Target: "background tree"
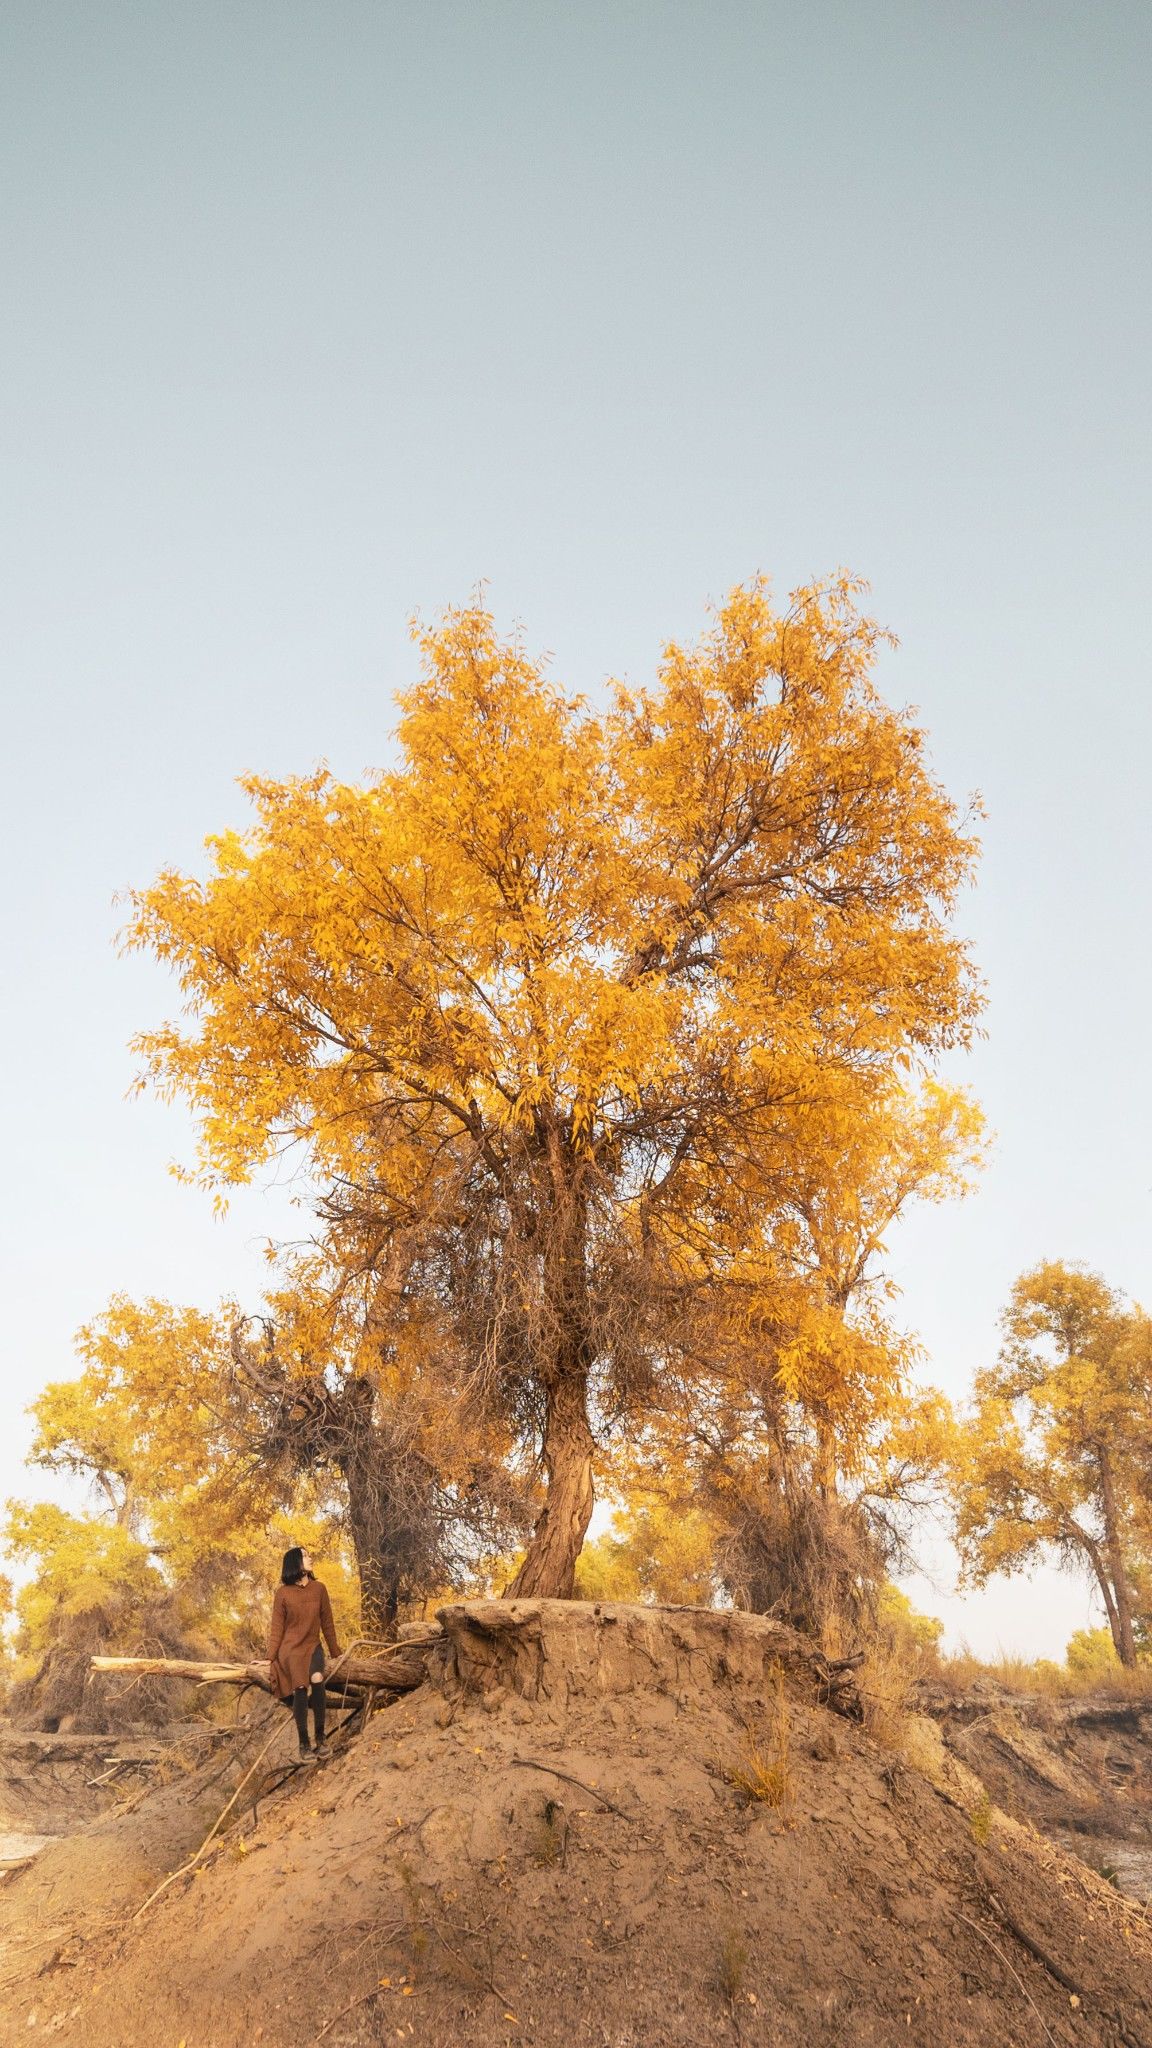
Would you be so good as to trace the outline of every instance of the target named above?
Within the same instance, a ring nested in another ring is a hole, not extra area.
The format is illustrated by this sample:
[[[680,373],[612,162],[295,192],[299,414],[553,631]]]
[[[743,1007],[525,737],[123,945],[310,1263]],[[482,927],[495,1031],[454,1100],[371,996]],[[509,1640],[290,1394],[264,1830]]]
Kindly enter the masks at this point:
[[[996,1364],[977,1375],[974,1408],[963,1435],[956,1479],[958,1544],[973,1582],[983,1584],[994,1572],[1026,1569],[1051,1550],[1065,1563],[1090,1572],[1099,1588],[1117,1656],[1129,1668],[1137,1659],[1137,1624],[1148,1594],[1149,1502],[1152,1497],[1152,1320],[1137,1306],[1130,1305],[1099,1276],[1078,1265],[1047,1262],[1020,1276],[1002,1320],[1004,1342]]]
[[[694,1420],[681,1438],[680,1483],[692,1493],[714,1533],[715,1580],[738,1606],[757,1612],[771,1612],[820,1640],[832,1654],[854,1649],[877,1618],[880,1595],[891,1573],[909,1569],[914,1522],[938,1497],[949,1455],[953,1420],[947,1402],[932,1390],[914,1393],[893,1385],[885,1414],[875,1408],[867,1442],[857,1442],[850,1467],[827,1484],[826,1447],[801,1403],[774,1390],[767,1408],[754,1390],[740,1398],[728,1377],[708,1401],[698,1400]],[[667,1441],[666,1423],[652,1431],[653,1446]]]
[[[575,1590],[578,1598],[684,1605],[710,1605],[721,1590],[717,1563],[719,1530],[695,1501],[676,1489],[673,1473],[663,1472],[658,1487],[633,1484],[613,1516],[611,1527],[593,1542],[585,1544],[577,1564]]]
[[[325,1575],[347,1623],[355,1619],[355,1585],[347,1564],[336,1503],[304,1484],[285,1491],[278,1474],[246,1459],[229,1414],[228,1317],[118,1300],[77,1337],[82,1370],[75,1379],[49,1384],[35,1404],[31,1464],[70,1479],[71,1503],[10,1503],[3,1539],[10,1554],[29,1571],[16,1599],[21,1678],[15,1704],[44,1718],[79,1714],[103,1723],[107,1688],[89,1688],[88,1659],[94,1651],[147,1651],[174,1655],[258,1652],[263,1640],[276,1554],[291,1541],[307,1542],[325,1561]],[[182,1703],[147,1683],[133,1697],[132,1712],[164,1718]]]
[[[1066,1646],[1065,1659],[1066,1668],[1074,1678],[1091,1683],[1105,1681],[1119,1671],[1120,1667],[1111,1630],[1106,1628],[1085,1628],[1075,1631]]]
[[[875,1095],[868,1105],[824,1103],[785,1179],[773,1243],[791,1274],[806,1284],[792,1336],[782,1351],[778,1377],[807,1411],[814,1440],[814,1481],[820,1493],[829,1494],[875,1450],[875,1431],[900,1422],[902,1455],[912,1450],[906,1420],[892,1404],[893,1391],[905,1385],[918,1356],[918,1345],[892,1319],[896,1289],[884,1264],[889,1231],[914,1203],[937,1203],[966,1195],[985,1160],[986,1136],[983,1115],[968,1093],[928,1079],[915,1088],[901,1083]],[[921,1413],[924,1422],[941,1411],[931,1400]]]
[[[201,1130],[200,1173],[226,1191],[289,1145],[303,1148],[331,1272],[371,1278],[380,1328],[395,1324],[411,1374],[447,1341],[466,1384],[540,1462],[548,1490],[512,1592],[568,1595],[592,1507],[596,1430],[643,1407],[686,1306],[733,1281],[823,1110],[864,1115],[910,1067],[969,1037],[980,996],[948,917],[972,866],[974,843],[925,763],[923,734],[879,699],[870,676],[880,635],[842,579],[798,592],[781,615],[761,583],[734,592],[697,649],[667,648],[653,690],[620,690],[603,718],[560,690],[479,608],[450,613],[422,638],[424,677],[402,700],[399,769],[359,788],[321,774],[285,783],[249,780],[256,827],[213,840],[207,880],[167,873],[137,897],[127,939],[173,965],[192,1021],[142,1036],[145,1077],[190,1101]]]
[[[169,1621],[209,1636],[222,1651],[259,1649],[279,1550],[299,1541],[322,1557],[343,1603],[345,1635],[388,1631],[402,1603],[485,1581],[487,1562],[526,1526],[525,1512],[489,1430],[464,1424],[443,1370],[427,1371],[414,1389],[398,1379],[345,1292],[338,1305],[297,1267],[294,1285],[269,1298],[259,1321],[247,1321],[227,1302],[214,1313],[119,1298],[76,1339],[83,1369],[77,1378],[48,1385],[36,1403],[31,1464],[78,1480],[82,1507],[13,1505],[6,1537],[13,1554],[36,1566],[20,1604],[24,1649],[35,1656],[51,1638],[54,1616],[99,1616],[104,1635],[131,1633],[148,1607],[170,1600]]]

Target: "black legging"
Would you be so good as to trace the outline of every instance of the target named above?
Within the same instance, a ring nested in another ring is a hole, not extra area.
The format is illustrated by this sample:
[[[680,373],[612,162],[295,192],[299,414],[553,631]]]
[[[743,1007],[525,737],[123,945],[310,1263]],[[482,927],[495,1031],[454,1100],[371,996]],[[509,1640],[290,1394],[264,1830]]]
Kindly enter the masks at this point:
[[[325,1661],[322,1647],[318,1644],[313,1653],[310,1666],[311,1688],[299,1687],[293,1691],[291,1705],[301,1746],[308,1747],[308,1711],[310,1703],[313,1716],[317,1746],[323,1744],[325,1737],[326,1692],[322,1677]]]

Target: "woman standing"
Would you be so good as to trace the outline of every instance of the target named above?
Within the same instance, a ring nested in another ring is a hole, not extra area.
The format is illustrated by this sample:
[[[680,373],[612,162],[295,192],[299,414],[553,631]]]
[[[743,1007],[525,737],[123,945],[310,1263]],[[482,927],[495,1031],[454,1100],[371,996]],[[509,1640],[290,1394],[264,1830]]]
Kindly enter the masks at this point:
[[[313,1576],[310,1558],[300,1547],[293,1547],[284,1554],[281,1581],[274,1596],[268,1647],[273,1692],[293,1713],[298,1731],[300,1762],[326,1761],[331,1754],[325,1741],[325,1661],[321,1643],[322,1634],[333,1659],[340,1655],[327,1588]],[[316,1750],[310,1746],[308,1732],[309,1703],[315,1724]]]

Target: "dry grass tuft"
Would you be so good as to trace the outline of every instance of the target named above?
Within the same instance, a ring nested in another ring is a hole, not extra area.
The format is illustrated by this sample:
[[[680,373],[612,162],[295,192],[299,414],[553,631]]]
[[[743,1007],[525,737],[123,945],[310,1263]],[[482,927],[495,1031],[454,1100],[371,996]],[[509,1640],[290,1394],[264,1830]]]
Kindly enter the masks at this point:
[[[561,1802],[550,1798],[545,1803],[530,1851],[533,1860],[539,1867],[549,1867],[566,1862],[568,1823],[566,1811]]]
[[[734,2006],[744,1984],[748,1960],[747,1944],[737,1928],[729,1926],[724,1931],[719,1944],[717,1963],[717,1986],[730,2006]]]
[[[915,1671],[910,1666],[905,1647],[899,1638],[883,1630],[873,1637],[856,1678],[864,1708],[863,1723],[866,1733],[882,1747],[895,1753],[903,1753],[907,1740],[909,1706]]]
[[[1131,1671],[1120,1665],[1078,1670],[1046,1658],[1032,1662],[1005,1653],[993,1660],[980,1660],[965,1649],[943,1657],[927,1675],[931,1683],[959,1696],[977,1684],[993,1685],[1009,1693],[1070,1700],[1091,1697],[1106,1697],[1120,1700],[1152,1698],[1152,1665],[1140,1664]]]
[[[430,1912],[436,1896],[431,1888],[415,1874],[405,1859],[397,1858],[396,1869],[402,1887],[405,1918],[404,1939],[408,1954],[410,1971],[414,1977],[426,1960],[429,1938]]]
[[[989,1795],[986,1790],[981,1793],[969,1816],[971,1833],[974,1841],[982,1848],[987,1848],[991,1838],[993,1818],[993,1806]]]
[[[782,1679],[778,1679],[773,1706],[767,1728],[760,1733],[750,1721],[745,1723],[744,1740],[735,1756],[722,1766],[726,1780],[750,1802],[758,1802],[779,1810],[788,1810],[795,1794],[790,1758],[790,1724],[786,1693]]]

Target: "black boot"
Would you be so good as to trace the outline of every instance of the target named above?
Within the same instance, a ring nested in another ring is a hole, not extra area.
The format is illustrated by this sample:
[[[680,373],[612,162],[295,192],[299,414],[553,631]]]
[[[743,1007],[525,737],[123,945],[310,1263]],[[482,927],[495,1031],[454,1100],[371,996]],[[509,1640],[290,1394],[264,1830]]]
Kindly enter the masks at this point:
[[[293,1695],[292,1708],[298,1736],[300,1761],[310,1763],[315,1761],[308,1737],[308,1694],[306,1688],[295,1688]]]
[[[311,1691],[311,1704],[315,1729],[315,1754],[318,1760],[327,1762],[331,1753],[325,1739],[326,1691],[322,1681],[314,1680]]]

